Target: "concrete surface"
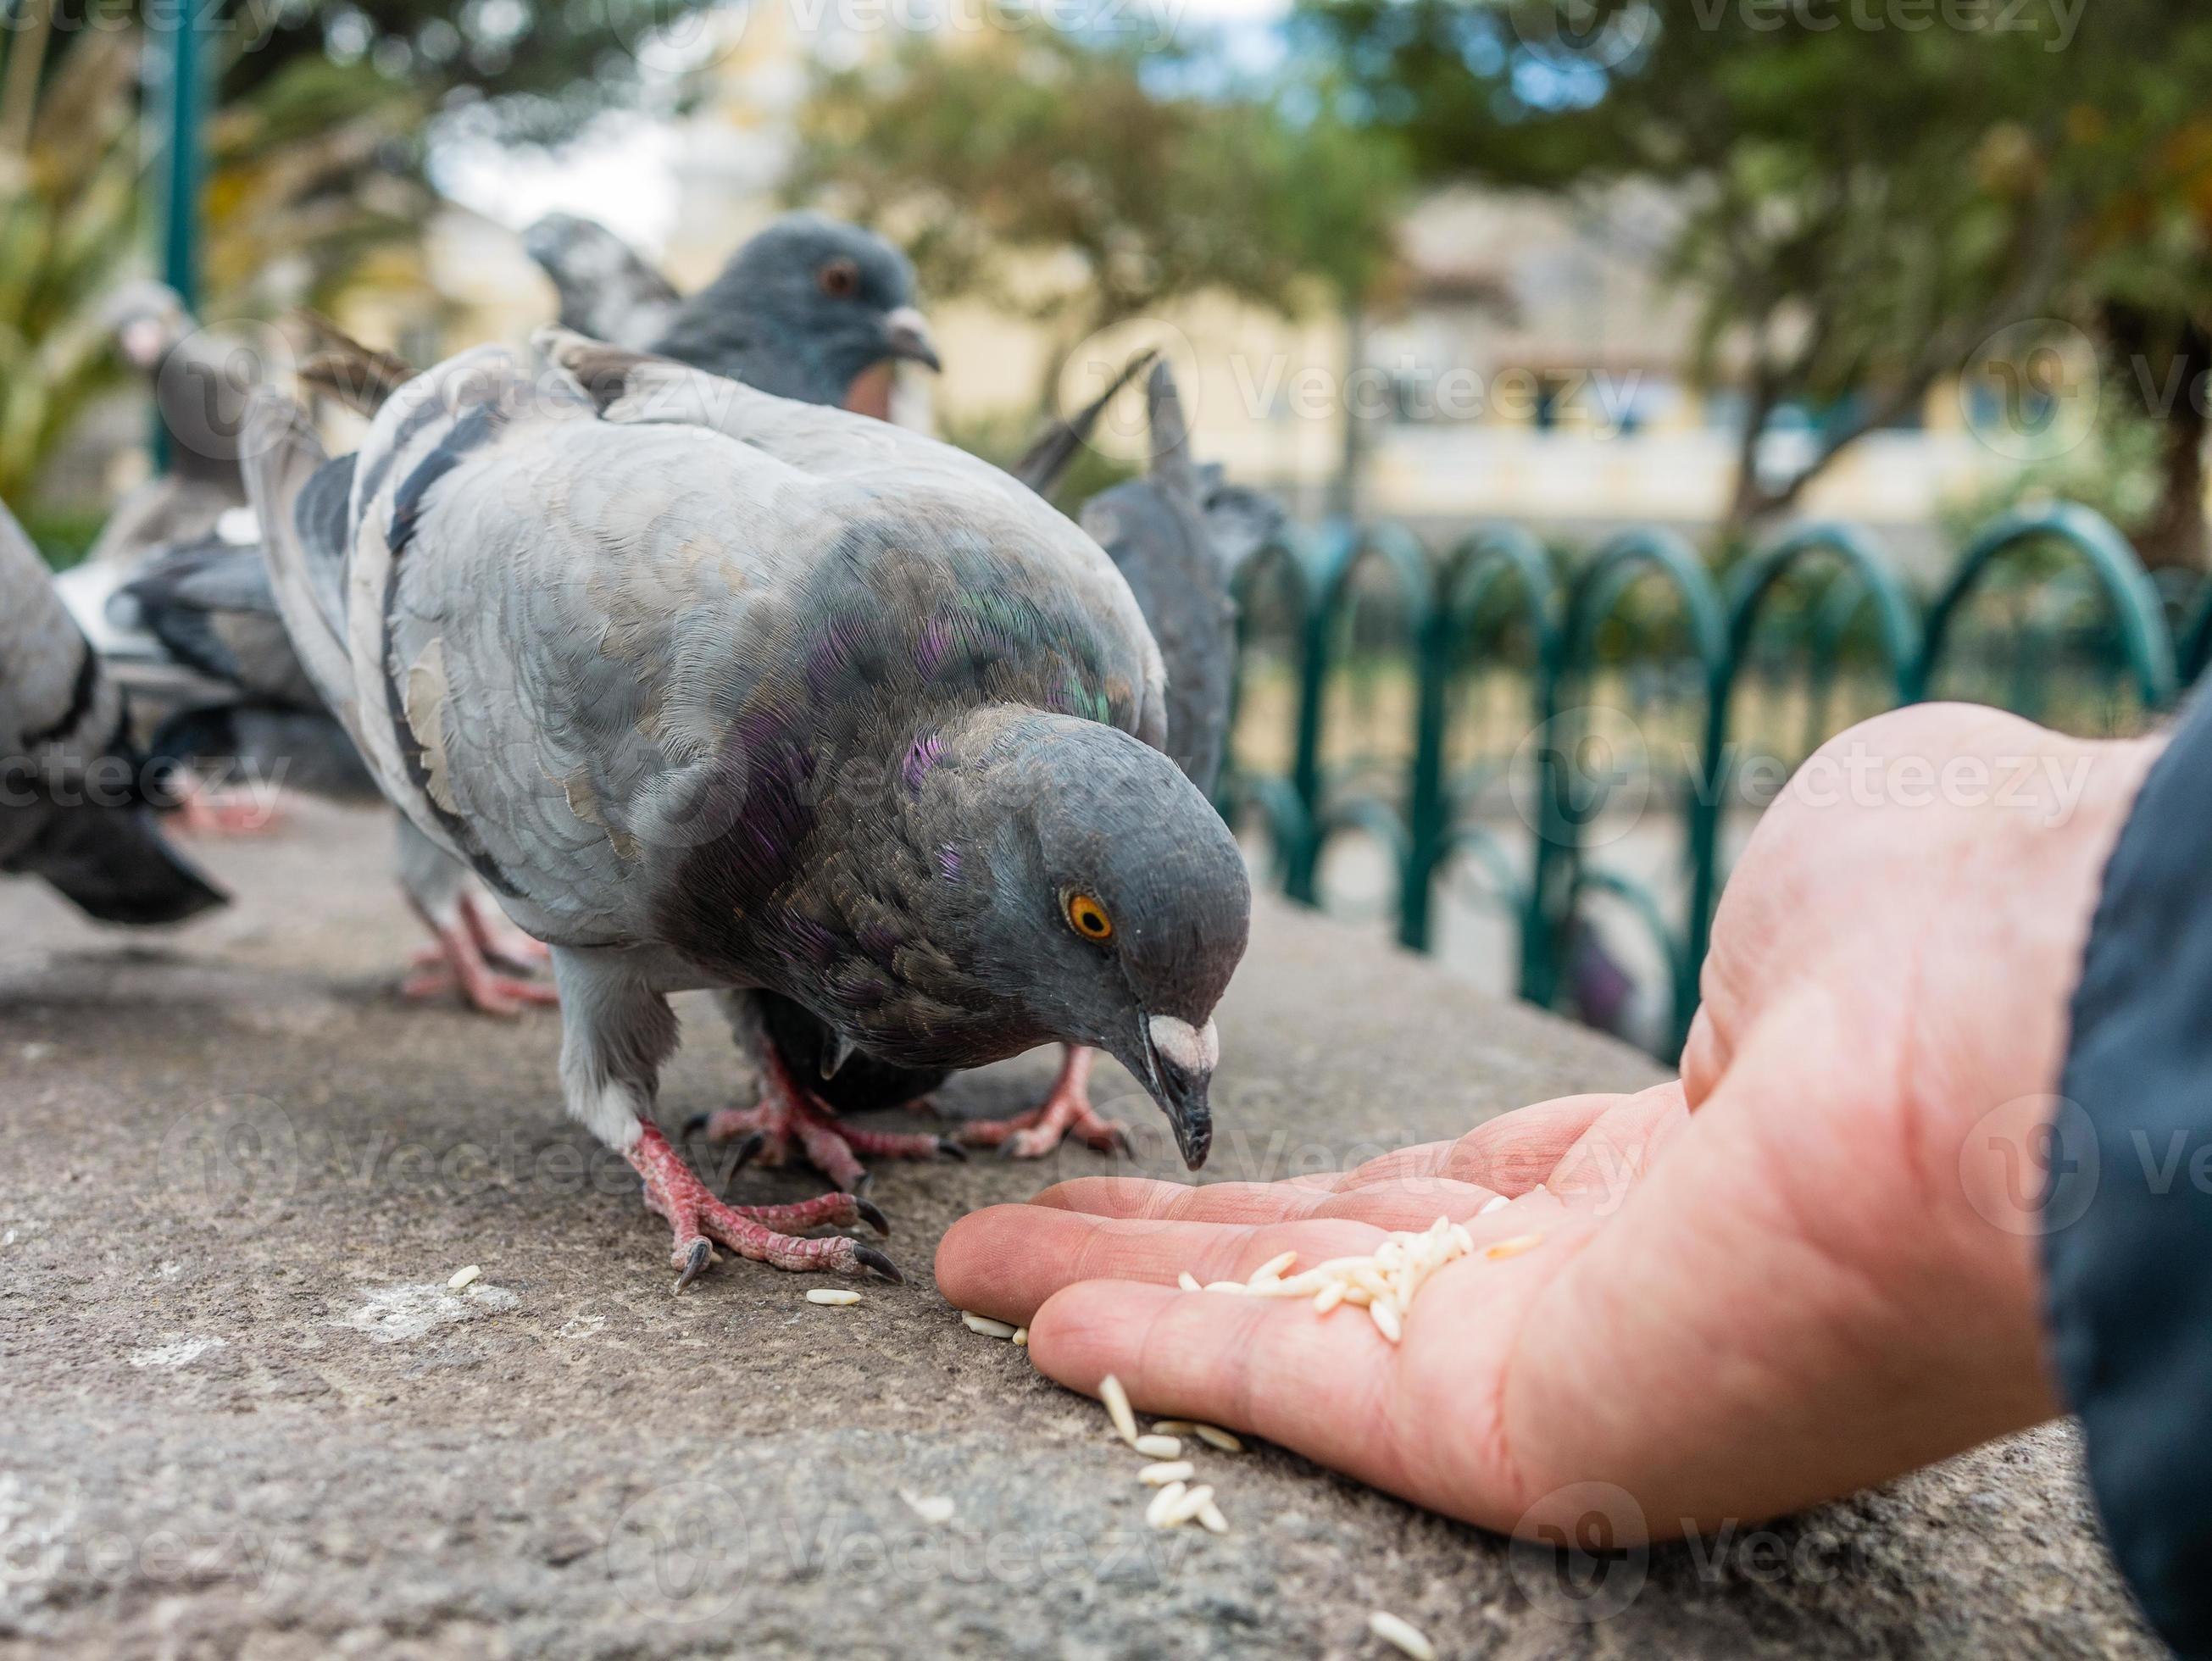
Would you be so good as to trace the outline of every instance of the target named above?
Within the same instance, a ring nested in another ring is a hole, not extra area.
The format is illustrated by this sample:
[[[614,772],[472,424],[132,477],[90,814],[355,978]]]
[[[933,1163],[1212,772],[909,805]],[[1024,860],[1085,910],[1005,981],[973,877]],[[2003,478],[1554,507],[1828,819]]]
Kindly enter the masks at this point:
[[[876,1187],[912,1282],[840,1310],[804,1304],[808,1280],[736,1263],[672,1299],[665,1228],[641,1210],[633,1178],[559,1112],[551,1014],[508,1024],[398,1005],[388,989],[413,936],[384,875],[387,825],[309,805],[277,836],[203,849],[242,904],[162,939],[100,934],[28,885],[0,890],[0,1657],[1376,1655],[1364,1621],[1378,1606],[1413,1619],[1452,1657],[2152,1654],[2095,1540],[2067,1429],[2022,1437],[1792,1524],[1626,1559],[1559,1562],[1419,1512],[1268,1448],[1210,1462],[1234,1535],[1144,1530],[1139,1490],[1098,1409],[1037,1378],[1014,1348],[966,1332],[929,1283],[933,1242],[962,1210],[1103,1163],[1077,1148],[1043,1165],[882,1166]],[[1480,995],[1341,927],[1267,904],[1225,1008],[1215,1177],[1317,1170],[1553,1093],[1647,1082],[1651,1067],[1628,1051]],[[665,1082],[666,1123],[730,1100],[740,1081],[729,1038],[704,1003],[687,1002],[688,1044]],[[1049,1075],[1040,1055],[956,1084],[947,1104],[964,1113],[1012,1108]],[[1146,1103],[1124,1100],[1152,1169],[1173,1169],[1163,1123]],[[740,1191],[763,1199],[813,1191],[800,1174],[747,1172]],[[927,1525],[898,1498],[901,1488],[956,1501],[955,1524]],[[470,1262],[483,1278],[458,1296],[444,1282]]]

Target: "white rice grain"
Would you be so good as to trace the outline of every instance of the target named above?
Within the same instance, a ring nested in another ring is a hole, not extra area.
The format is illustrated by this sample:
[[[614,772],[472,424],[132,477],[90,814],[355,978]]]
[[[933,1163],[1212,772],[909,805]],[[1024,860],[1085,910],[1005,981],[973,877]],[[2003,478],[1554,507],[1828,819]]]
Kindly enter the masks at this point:
[[[448,1291],[459,1292],[478,1279],[482,1272],[479,1265],[471,1264],[456,1272],[447,1283]]]
[[[1369,1615],[1368,1627],[1372,1635],[1416,1661],[1437,1661],[1437,1653],[1433,1646],[1425,1634],[1401,1617],[1385,1611],[1375,1611]]]
[[[1181,1290],[1187,1292],[1199,1292],[1203,1290],[1202,1284],[1188,1270],[1180,1273],[1178,1276],[1178,1285]]]
[[[1393,1233],[1383,1238],[1369,1255],[1328,1259],[1298,1273],[1286,1274],[1297,1262],[1296,1252],[1283,1252],[1259,1268],[1247,1282],[1216,1281],[1198,1289],[1247,1296],[1310,1299],[1316,1316],[1325,1316],[1342,1304],[1368,1310],[1375,1328],[1394,1344],[1401,1339],[1411,1306],[1425,1286],[1441,1269],[1477,1250],[1468,1229],[1443,1214],[1425,1231]],[[1542,1237],[1531,1234],[1498,1243],[1482,1253],[1488,1259],[1510,1257],[1533,1246]],[[1197,1285],[1194,1276],[1185,1271],[1178,1279],[1186,1290]]]
[[[1152,1433],[1162,1435],[1180,1436],[1192,1433],[1194,1428],[1194,1421],[1177,1419],[1159,1419],[1153,1421],[1151,1427]]]
[[[909,1489],[902,1488],[898,1490],[901,1500],[924,1522],[933,1524],[940,1524],[951,1521],[956,1513],[956,1502],[949,1497],[920,1495]]]
[[[1148,1506],[1145,1516],[1146,1525],[1157,1529],[1172,1526],[1166,1519],[1180,1503],[1187,1491],[1185,1484],[1180,1481],[1171,1482],[1162,1488]]]
[[[1210,1500],[1197,1513],[1197,1520],[1206,1530],[1218,1536],[1225,1535],[1230,1531],[1228,1521],[1216,1503]]]
[[[1480,1208],[1475,1214],[1479,1217],[1487,1215],[1510,1203],[1510,1197],[1502,1194],[1494,1196]]]
[[[1243,1445],[1238,1438],[1225,1430],[1208,1424],[1198,1423],[1192,1426],[1192,1433],[1198,1439],[1221,1451],[1234,1453],[1243,1451]]]
[[[1402,1337],[1402,1329],[1395,1302],[1386,1299],[1371,1303],[1368,1311],[1373,1323],[1384,1338],[1393,1344],[1400,1342]]]
[[[1026,1348],[1030,1342],[1030,1331],[1026,1325],[1016,1329],[1008,1341],[1018,1348]]]
[[[1166,1514],[1165,1525],[1175,1526],[1195,1519],[1203,1508],[1212,1502],[1214,1489],[1209,1485],[1201,1484],[1187,1489]]]
[[[1182,1450],[1180,1439],[1158,1433],[1137,1436],[1129,1445],[1139,1453],[1155,1460],[1173,1460],[1180,1457]]]
[[[969,1329],[980,1335],[1000,1339],[1011,1339],[1018,1329],[1012,1323],[963,1311],[961,1318]]]
[[[1195,1473],[1194,1464],[1188,1459],[1160,1462],[1146,1465],[1139,1472],[1139,1480],[1148,1487],[1162,1487],[1171,1482],[1188,1482]]]
[[[849,1288],[830,1287],[819,1287],[808,1290],[805,1299],[811,1304],[830,1306],[846,1306],[859,1304],[861,1300],[861,1293]]]
[[[1109,1373],[1099,1382],[1099,1398],[1109,1412],[1117,1433],[1126,1443],[1134,1446],[1139,1439],[1137,1425],[1127,1392],[1116,1376]]]

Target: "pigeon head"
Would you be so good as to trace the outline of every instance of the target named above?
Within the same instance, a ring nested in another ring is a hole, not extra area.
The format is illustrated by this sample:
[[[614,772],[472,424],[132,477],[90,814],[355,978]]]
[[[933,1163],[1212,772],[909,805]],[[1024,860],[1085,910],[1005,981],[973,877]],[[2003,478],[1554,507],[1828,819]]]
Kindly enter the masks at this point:
[[[119,355],[133,368],[149,374],[158,368],[168,352],[191,333],[194,322],[174,289],[157,281],[142,280],[125,283],[111,296],[101,310]]]
[[[1204,1162],[1212,1135],[1207,1088],[1219,1054],[1212,1013],[1247,946],[1250,905],[1249,882],[1235,840],[1204,795],[1166,756],[1119,728],[1063,715],[985,712],[981,744],[956,743],[939,788],[954,817],[975,828],[947,840],[960,883],[972,886],[974,910],[965,924],[971,964],[1011,1025],[1108,1050],[1146,1086],[1170,1119],[1185,1161],[1194,1170]]]
[[[913,267],[898,250],[870,231],[816,214],[799,212],[781,216],[744,244],[708,286],[685,303],[655,351],[781,396],[881,416],[887,412],[890,366],[901,359],[940,368],[925,320],[915,307]]]

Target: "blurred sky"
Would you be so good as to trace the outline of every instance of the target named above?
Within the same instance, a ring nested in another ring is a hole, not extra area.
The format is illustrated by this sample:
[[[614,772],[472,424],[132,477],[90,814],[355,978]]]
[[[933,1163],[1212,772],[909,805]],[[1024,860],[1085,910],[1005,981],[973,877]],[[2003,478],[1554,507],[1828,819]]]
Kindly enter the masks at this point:
[[[611,114],[598,120],[575,142],[557,150],[502,146],[480,137],[433,138],[432,177],[447,197],[494,220],[520,228],[548,212],[560,210],[594,218],[646,252],[661,251],[673,228],[679,205],[678,168],[684,140],[678,121],[640,110]],[[1282,24],[1291,0],[1125,0],[1119,12],[1145,27],[1163,27],[1180,43],[1204,40],[1209,56],[1234,71],[1261,73],[1280,61]],[[833,21],[816,45],[826,58],[847,62],[859,54],[850,31],[839,40]],[[672,92],[677,76],[688,68],[678,52],[667,63],[661,89]],[[838,0],[822,0],[804,15],[833,19]],[[801,4],[805,0],[755,0],[755,3]],[[929,0],[918,0],[907,14],[927,9]]]

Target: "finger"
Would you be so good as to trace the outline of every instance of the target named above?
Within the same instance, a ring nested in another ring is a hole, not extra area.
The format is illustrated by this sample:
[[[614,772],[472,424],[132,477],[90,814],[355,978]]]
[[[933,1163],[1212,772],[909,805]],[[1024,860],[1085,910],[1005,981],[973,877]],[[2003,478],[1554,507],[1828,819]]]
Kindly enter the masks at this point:
[[[1245,1280],[1262,1264],[1285,1250],[1297,1250],[1304,1262],[1370,1252],[1385,1231],[1347,1220],[1317,1220],[1280,1225],[1245,1226],[1102,1217],[1039,1206],[998,1206],[971,1214],[953,1225],[939,1247],[935,1269],[941,1292],[957,1308],[1023,1323],[1053,1293],[1079,1281],[1108,1277],[1173,1287],[1186,1271],[1202,1282]]]
[[[1631,1098],[1620,1093],[1607,1092],[1559,1098],[1493,1117],[1455,1141],[1401,1150],[1369,1161],[1350,1174],[1347,1188],[1419,1177],[1445,1177],[1513,1196],[1526,1193],[1544,1183],[1561,1159],[1600,1117]]]
[[[1730,1051],[1710,1002],[1701,1003],[1692,1020],[1681,1059],[1680,1070],[1687,1104],[1693,1110],[1711,1094],[1727,1068]]]
[[[1258,1434],[1353,1476],[1404,1494],[1415,1465],[1395,1377],[1402,1360],[1362,1311],[1346,1305],[1321,1317],[1303,1300],[1267,1300],[1192,1295],[1155,1286],[1094,1280],[1073,1286],[1055,1294],[1030,1320],[1030,1358],[1045,1376],[1094,1396],[1104,1375],[1117,1375],[1143,1411],[1233,1427]]]
[[[1680,1081],[1675,1080],[1628,1098],[1595,1122],[1558,1162],[1544,1185],[1570,1205],[1593,1206],[1606,1214],[1620,1205],[1668,1141],[1689,1126],[1689,1116]]]
[[[1031,1204],[1109,1217],[1258,1225],[1318,1217],[1352,1217],[1389,1229],[1425,1228],[1441,1214],[1458,1221],[1479,1213],[1495,1196],[1487,1189],[1441,1177],[1415,1177],[1343,1190],[1288,1183],[1226,1183],[1199,1186],[1114,1176],[1075,1179],[1044,1190]]]

